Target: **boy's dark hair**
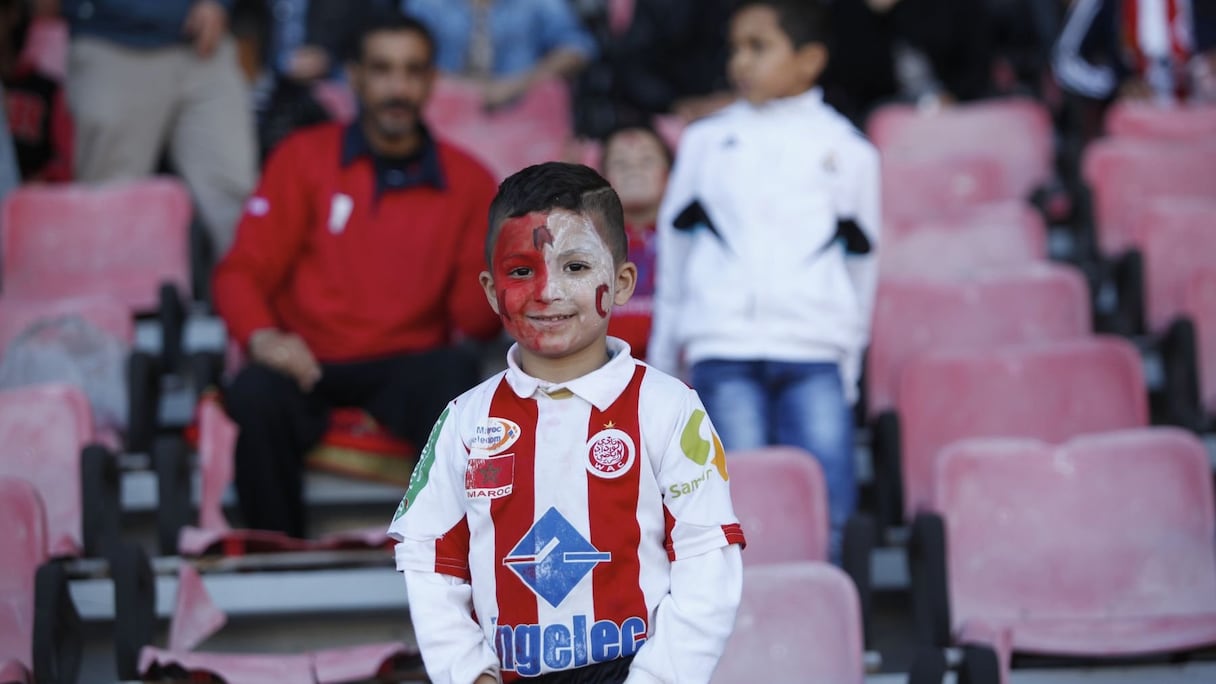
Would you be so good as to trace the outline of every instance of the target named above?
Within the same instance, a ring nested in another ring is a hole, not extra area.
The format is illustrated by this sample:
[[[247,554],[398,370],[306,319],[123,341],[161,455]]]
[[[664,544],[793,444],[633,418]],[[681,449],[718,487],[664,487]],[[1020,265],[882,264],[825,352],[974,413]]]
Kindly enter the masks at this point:
[[[394,10],[381,10],[372,12],[358,27],[348,44],[349,60],[358,64],[363,60],[366,41],[371,35],[383,32],[413,32],[422,37],[428,46],[428,61],[433,63],[435,54],[436,44],[433,34],[425,24],[413,17]]]
[[[547,162],[524,168],[502,181],[489,209],[489,230],[486,237],[485,252],[487,263],[491,262],[495,244],[503,222],[534,212],[562,209],[589,215],[613,257],[614,265],[618,266],[627,260],[628,240],[625,230],[623,209],[619,197],[608,182],[596,171],[584,165],[561,162]]]
[[[601,142],[603,153],[600,163],[601,171],[606,169],[609,145],[613,138],[621,134],[632,131],[637,131],[645,133],[652,137],[659,145],[669,169],[674,165],[674,153],[668,144],[653,126],[645,123],[638,123],[618,126],[607,133],[601,138]]]
[[[750,7],[766,7],[772,9],[777,15],[777,22],[779,27],[791,41],[795,49],[814,43],[827,45],[830,35],[829,23],[826,9],[822,0],[742,0],[735,11],[736,15],[744,9]]]

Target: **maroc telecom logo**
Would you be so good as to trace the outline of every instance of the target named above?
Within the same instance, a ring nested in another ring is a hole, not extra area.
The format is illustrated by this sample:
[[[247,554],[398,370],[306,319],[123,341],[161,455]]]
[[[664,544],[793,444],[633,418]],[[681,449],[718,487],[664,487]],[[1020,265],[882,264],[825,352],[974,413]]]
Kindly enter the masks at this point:
[[[521,432],[519,425],[512,421],[503,418],[491,417],[476,427],[469,444],[471,449],[483,451],[490,455],[504,451],[515,443],[520,436]]]

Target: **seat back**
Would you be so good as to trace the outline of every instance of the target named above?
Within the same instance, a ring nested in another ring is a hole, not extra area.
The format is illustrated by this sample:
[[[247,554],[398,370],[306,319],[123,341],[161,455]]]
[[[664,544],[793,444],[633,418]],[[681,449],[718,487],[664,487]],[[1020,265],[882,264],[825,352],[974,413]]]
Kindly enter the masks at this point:
[[[426,111],[426,119],[436,134],[453,142],[480,159],[499,180],[529,165],[564,158],[573,132],[569,90],[561,80],[544,81],[533,86],[520,100],[488,113],[484,108],[482,89],[470,83],[441,78],[437,82]]]
[[[860,607],[857,592],[851,580],[842,571],[827,563],[799,562],[745,568],[742,597],[733,631],[711,681],[717,684],[736,684],[740,682],[829,682],[835,684],[860,684],[865,681]]]
[[[930,217],[961,211],[975,205],[1011,199],[1004,189],[1004,169],[1000,161],[989,156],[969,153],[946,157],[908,153],[884,153],[882,160],[882,207],[885,220],[898,221]]]
[[[754,450],[728,453],[731,495],[734,511],[747,537],[747,548],[743,557],[748,566],[796,561],[826,561],[828,557],[829,523],[827,504],[827,490],[821,468],[811,453],[792,447],[772,447]]]
[[[129,345],[134,343],[134,322],[130,311],[124,303],[113,297],[105,295],[96,295],[43,302],[24,301],[0,297],[0,355],[9,343],[32,325],[40,321],[67,316],[77,316],[102,331]]]
[[[1210,267],[1216,254],[1216,196],[1206,198],[1182,198],[1162,199],[1146,204],[1136,216],[1136,231],[1144,259],[1146,319],[1150,330],[1159,332],[1165,329],[1183,310],[1190,281],[1199,270]]]
[[[18,477],[0,476],[0,520],[5,521],[0,527],[0,548],[4,549],[0,566],[0,661],[17,660],[27,669],[32,669],[32,639],[35,608],[35,578],[38,568],[47,558],[47,522],[41,499],[33,485]]]
[[[1105,127],[1108,134],[1115,137],[1193,141],[1206,137],[1216,136],[1216,107],[1211,104],[1163,106],[1148,102],[1120,99],[1111,106],[1106,114]]]
[[[182,294],[190,293],[189,230],[192,212],[191,197],[180,182],[165,177],[96,186],[77,185],[24,187],[5,197],[1,228],[3,232],[2,258],[5,295],[25,299],[54,299],[102,293],[114,296],[136,312],[154,311],[158,305],[158,289],[164,282],[174,283]]]
[[[207,396],[201,400],[198,410],[198,447],[201,488],[199,508],[199,528],[212,531],[226,531],[230,529],[222,508],[223,495],[234,478],[234,467],[233,455],[239,428],[227,415],[214,396]]]
[[[68,22],[61,18],[37,17],[30,23],[21,59],[21,63],[31,65],[39,72],[60,82],[64,82],[67,71],[67,63],[69,40]]]
[[[1009,623],[1032,619],[1088,619],[1147,618],[1216,612],[1216,529],[1210,469],[1203,445],[1191,434],[1172,428],[1149,428],[1083,436],[1057,446],[1026,439],[982,439],[956,443],[943,452],[937,472],[936,506],[946,520],[949,588],[952,618],[956,627],[972,619]]]
[[[1055,444],[1082,434],[1148,425],[1146,389],[1139,354],[1130,343],[1118,338],[1097,337],[1034,345],[930,353],[908,361],[900,379],[898,401],[900,405],[905,513],[910,516],[933,502],[933,471],[941,450],[955,441],[975,437],[1031,437]]]
[[[948,349],[984,349],[1003,344],[1042,343],[1081,338],[1090,334],[1091,319],[1087,286],[1081,274],[1071,267],[1044,263],[1011,272],[958,282],[931,280],[903,280],[885,279],[880,282],[876,299],[866,378],[868,407],[872,417],[885,410],[895,409],[901,373],[910,360],[929,351]]]
[[[1194,323],[1197,337],[1197,359],[1201,397],[1203,404],[1210,413],[1216,414],[1216,267],[1209,267],[1193,275],[1189,284],[1185,307],[1187,314]]]
[[[941,159],[977,154],[998,162],[1003,170],[1001,196],[1005,198],[1025,198],[1051,177],[1053,163],[1053,133],[1050,115],[1042,104],[1027,98],[1005,98],[927,110],[905,104],[892,104],[878,108],[867,122],[866,129],[870,138],[883,154],[916,154]]]
[[[879,270],[882,277],[930,277],[958,279],[1018,268],[1047,260],[1047,230],[1042,217],[1027,204],[1020,201],[1006,201],[965,207],[955,212],[928,217],[891,217],[884,225],[883,243],[879,252]]]
[[[46,508],[49,552],[52,556],[75,555],[82,549],[81,492],[81,450],[93,437],[93,420],[87,397],[78,387],[66,384],[45,384],[0,391],[0,444],[8,445],[8,449],[0,460],[0,474],[24,478],[37,488]]]
[[[1136,245],[1134,224],[1136,210],[1150,200],[1159,197],[1216,197],[1216,142],[1186,142],[1107,138],[1091,142],[1083,152],[1082,167],[1083,176],[1091,191],[1098,246],[1104,255],[1113,257]]]

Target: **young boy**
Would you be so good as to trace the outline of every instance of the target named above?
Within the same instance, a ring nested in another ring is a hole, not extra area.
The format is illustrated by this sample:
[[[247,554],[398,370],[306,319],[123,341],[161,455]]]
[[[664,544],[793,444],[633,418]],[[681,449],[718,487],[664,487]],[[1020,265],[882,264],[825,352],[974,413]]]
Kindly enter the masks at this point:
[[[486,252],[490,270],[480,275],[487,299],[517,342],[508,353],[508,369],[452,401],[437,422],[389,531],[396,540],[397,567],[405,576],[414,628],[431,681],[441,684],[483,684],[537,677],[543,682],[708,682],[733,626],[741,589],[742,532],[731,508],[724,451],[695,393],[678,381],[633,359],[626,344],[606,334],[612,308],[626,303],[635,287],[636,267],[627,261],[621,201],[606,180],[587,167],[557,162],[528,167],[505,180],[491,206]]]
[[[839,558],[841,531],[855,504],[851,405],[868,336],[876,279],[875,247],[879,231],[879,160],[876,150],[846,120],[825,103],[815,83],[827,60],[825,16],[819,3],[805,0],[746,0],[731,21],[729,74],[740,100],[719,113],[689,126],[683,136],[659,217],[655,311],[648,361],[657,368],[675,374],[682,360],[691,366],[691,379],[729,451],[782,443],[805,448],[821,461],[829,491],[833,557]]]

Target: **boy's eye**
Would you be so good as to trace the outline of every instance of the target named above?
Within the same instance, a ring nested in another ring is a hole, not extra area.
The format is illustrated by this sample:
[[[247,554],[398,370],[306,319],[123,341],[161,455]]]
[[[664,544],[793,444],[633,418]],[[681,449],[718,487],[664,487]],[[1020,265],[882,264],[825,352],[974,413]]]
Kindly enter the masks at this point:
[[[532,275],[532,269],[528,267],[524,267],[516,267],[508,271],[508,276],[515,278],[525,278]]]
[[[567,265],[567,270],[573,272],[577,272],[589,270],[591,267],[587,264],[579,262],[575,262]]]

